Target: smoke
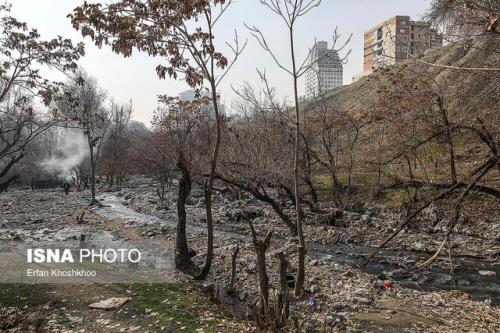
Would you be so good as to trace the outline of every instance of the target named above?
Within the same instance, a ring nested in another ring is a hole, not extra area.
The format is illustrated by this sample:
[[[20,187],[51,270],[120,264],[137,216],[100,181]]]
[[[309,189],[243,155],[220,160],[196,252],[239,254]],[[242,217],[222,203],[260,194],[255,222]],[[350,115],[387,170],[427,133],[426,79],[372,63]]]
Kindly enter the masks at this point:
[[[40,166],[47,172],[55,175],[66,180],[70,180],[74,174],[73,168],[80,164],[88,154],[88,143],[82,131],[77,129],[63,129],[60,139],[55,150],[55,154],[40,163]]]

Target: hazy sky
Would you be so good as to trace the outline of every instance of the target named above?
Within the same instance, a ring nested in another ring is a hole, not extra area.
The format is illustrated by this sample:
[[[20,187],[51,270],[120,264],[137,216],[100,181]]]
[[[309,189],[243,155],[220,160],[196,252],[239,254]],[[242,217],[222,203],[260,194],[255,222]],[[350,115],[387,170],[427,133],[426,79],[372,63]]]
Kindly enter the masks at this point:
[[[135,53],[128,58],[112,53],[109,47],[96,48],[89,39],[83,40],[79,32],[73,29],[67,16],[73,8],[81,4],[84,0],[9,0],[13,5],[12,13],[19,19],[28,22],[30,27],[37,28],[44,38],[50,38],[59,35],[78,41],[84,40],[86,47],[86,56],[81,60],[81,64],[115,100],[125,102],[132,99],[135,110],[134,119],[150,124],[158,94],[174,95],[188,88],[185,83],[169,79],[161,80],[157,78],[155,68],[162,59],[153,59],[144,54]],[[427,8],[429,0],[323,0],[321,6],[312,11],[298,23],[296,37],[297,51],[301,60],[306,56],[308,49],[313,43],[314,39],[330,41],[336,26],[346,39],[352,32],[353,37],[348,47],[352,52],[344,69],[344,84],[350,84],[353,75],[360,73],[362,69],[363,33],[371,27],[393,15],[408,15],[414,18],[419,18]],[[261,5],[259,0],[236,0],[219,25],[215,41],[222,45],[225,40],[233,40],[235,28],[241,40],[249,39],[247,48],[221,86],[220,90],[225,105],[229,109],[232,97],[231,84],[236,87],[247,81],[253,84],[259,84],[255,68],[265,69],[272,85],[276,86],[281,96],[292,96],[292,84],[289,76],[281,70],[277,69],[271,57],[263,51],[244,26],[244,22],[256,26],[262,30],[276,54],[286,64],[290,63],[287,33],[283,22],[266,8]],[[304,91],[302,79],[300,83],[300,94]],[[101,0],[86,0],[90,2],[98,2]]]

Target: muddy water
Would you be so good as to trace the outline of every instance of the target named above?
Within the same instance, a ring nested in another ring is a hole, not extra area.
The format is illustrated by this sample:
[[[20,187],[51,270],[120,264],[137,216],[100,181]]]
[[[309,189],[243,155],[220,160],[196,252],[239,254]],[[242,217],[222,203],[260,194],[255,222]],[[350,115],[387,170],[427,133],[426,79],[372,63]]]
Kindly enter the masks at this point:
[[[476,258],[470,257],[453,257],[455,269],[453,275],[449,274],[449,266],[447,257],[438,258],[439,267],[429,269],[409,274],[402,268],[412,268],[415,262],[430,255],[426,253],[411,251],[382,250],[363,270],[382,279],[389,279],[397,281],[402,285],[409,288],[420,290],[444,290],[459,289],[478,299],[491,299],[496,304],[500,304],[500,264],[493,265],[487,264]],[[338,267],[342,265],[358,266],[365,257],[374,251],[373,247],[350,244],[346,245],[324,245],[319,243],[311,242],[307,244],[308,255],[322,260]],[[164,220],[154,216],[139,213],[125,206],[122,199],[112,194],[107,193],[100,198],[105,206],[95,211],[103,217],[112,218],[146,224],[155,223],[175,227],[177,222],[173,211],[171,219]],[[249,239],[249,235],[239,232],[215,229],[215,236],[220,237],[242,239]],[[187,231],[203,233],[207,230],[203,226],[187,225]],[[496,272],[495,277],[486,277],[479,274],[478,270],[488,270]]]

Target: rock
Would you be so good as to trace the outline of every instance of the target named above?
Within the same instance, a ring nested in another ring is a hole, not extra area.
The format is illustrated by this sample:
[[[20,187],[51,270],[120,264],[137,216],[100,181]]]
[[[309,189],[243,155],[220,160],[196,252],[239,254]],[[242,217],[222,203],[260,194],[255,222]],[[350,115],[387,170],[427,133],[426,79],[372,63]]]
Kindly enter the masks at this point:
[[[251,209],[246,209],[238,210],[231,212],[227,211],[225,215],[231,220],[236,222],[253,220],[263,215],[263,213],[261,210],[250,208]]]
[[[42,311],[34,311],[26,318],[27,323],[34,326],[36,331],[38,332],[47,319],[45,315]]]
[[[370,304],[371,302],[371,300],[367,298],[361,297],[357,298],[356,297],[357,302],[361,304]]]
[[[496,275],[496,272],[492,271],[484,270],[479,270],[479,274],[483,276],[490,277],[492,277]]]
[[[319,216],[319,224],[321,224],[339,227],[346,227],[347,225],[346,221],[343,219],[344,213],[342,210],[335,208],[325,215]]]
[[[424,246],[425,245],[421,242],[416,242],[413,244],[413,248],[418,251],[422,250]]]
[[[191,248],[188,249],[188,254],[190,258],[192,258],[196,256],[197,254],[196,250],[195,250]]]
[[[191,197],[192,198],[188,198],[186,201],[186,205],[194,205],[198,204],[199,201]]]
[[[108,310],[117,309],[119,308],[129,300],[129,298],[122,298],[116,297],[118,298],[110,298],[106,300],[90,304],[89,306],[90,308],[99,309],[103,309]]]
[[[436,305],[441,306],[445,306],[446,304],[444,300],[441,295],[437,294],[434,295],[436,295],[435,299],[436,301]]]
[[[379,290],[383,290],[385,288],[385,284],[383,280],[378,280],[374,282],[373,285],[374,288]]]
[[[255,261],[251,261],[247,266],[247,272],[252,273],[254,273],[256,271],[257,265]]]
[[[309,280],[308,278],[308,283],[312,285],[313,284],[318,284],[320,279],[318,276],[315,276],[311,277]]]
[[[340,232],[338,233],[337,234],[337,238],[336,236],[335,243],[338,244],[348,244],[352,243],[352,240],[348,234],[344,232]]]
[[[238,299],[241,301],[245,301],[247,299],[248,295],[249,294],[245,291],[243,292],[238,295]]]
[[[366,222],[371,222],[371,217],[368,215],[362,215],[361,217],[361,221]]]
[[[435,226],[442,220],[444,216],[443,211],[439,208],[433,203],[432,204],[422,211],[422,216],[423,214],[424,218],[428,220]]]
[[[490,306],[492,305],[492,301],[491,299],[488,299],[484,300],[483,304],[489,307]]]
[[[453,280],[453,276],[449,275],[451,274],[443,273],[436,273],[434,277],[434,280],[433,278],[432,274],[426,278],[426,280],[432,282],[432,281],[433,279],[435,284],[444,284],[442,285],[450,284]]]
[[[308,265],[313,266],[317,266],[319,265],[319,261],[318,259],[314,259],[308,263],[310,264]]]
[[[411,274],[406,270],[402,268],[398,269],[397,269],[388,273],[387,276],[395,279],[401,279],[409,277]]]
[[[319,292],[319,286],[315,284],[314,284],[310,286],[309,291],[309,292],[313,294]]]
[[[376,217],[376,213],[372,210],[367,210],[365,214],[367,216],[371,219]]]
[[[346,205],[346,210],[353,212],[360,213],[364,212],[365,208],[363,203],[359,202],[351,202]]]
[[[215,284],[211,282],[204,282],[202,285],[202,290],[204,293],[211,294],[214,292],[215,288]]]
[[[12,236],[11,240],[16,241],[21,241],[23,240],[19,234],[16,234]]]

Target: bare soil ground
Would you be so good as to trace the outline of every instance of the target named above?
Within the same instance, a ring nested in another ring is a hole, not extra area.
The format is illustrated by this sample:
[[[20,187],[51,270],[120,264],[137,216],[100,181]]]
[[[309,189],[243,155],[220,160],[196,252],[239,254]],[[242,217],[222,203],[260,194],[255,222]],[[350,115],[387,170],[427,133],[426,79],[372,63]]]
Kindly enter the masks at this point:
[[[235,332],[255,330],[250,323],[231,314],[232,307],[214,303],[210,294],[204,293],[212,283],[225,286],[229,283],[231,256],[235,244],[239,244],[240,252],[237,263],[236,298],[243,304],[252,304],[256,299],[258,287],[254,253],[245,220],[234,222],[234,228],[230,228],[233,211],[243,210],[241,206],[255,207],[262,211],[253,221],[262,235],[269,227],[278,229],[272,242],[267,261],[271,285],[274,289],[277,284],[277,261],[272,254],[283,249],[293,268],[296,262],[293,238],[287,237],[285,228],[281,233],[272,212],[250,200],[238,206],[222,197],[218,201],[218,219],[214,262],[209,282],[202,284],[195,282],[188,276],[178,273],[174,283],[157,285],[5,285],[0,285],[0,332],[25,332],[34,328],[27,328],[27,318],[36,311],[42,312],[45,319],[44,332]],[[474,299],[467,293],[457,290],[430,291],[409,289],[396,282],[391,289],[382,287],[380,278],[338,261],[337,258],[346,254],[320,255],[310,250],[307,259],[306,295],[293,304],[293,312],[306,332],[500,332],[500,308],[490,299]],[[79,233],[75,218],[76,214],[86,203],[83,193],[72,193],[66,198],[61,191],[35,191],[19,190],[2,195],[0,202],[0,240],[19,239],[23,240],[40,239],[49,240],[61,234],[61,230],[72,230]],[[154,188],[148,185],[140,187],[133,187],[104,196],[103,205],[107,204],[108,198],[118,198],[132,208],[146,212],[152,221],[157,221],[153,213],[169,223],[162,225],[129,219],[106,217],[99,209],[87,211],[85,218],[88,223],[85,228],[109,231],[119,239],[163,238],[172,240],[175,236],[175,214],[158,210],[154,201]],[[202,217],[195,192],[188,216],[190,226],[189,245],[198,252],[193,259],[198,265],[203,262],[206,245]],[[349,229],[354,227],[341,228],[310,224],[307,228],[307,235],[318,243],[324,243],[327,248],[336,245],[330,234],[343,233],[353,239],[357,239]],[[130,301],[118,310],[109,312],[87,308],[89,304],[110,297],[131,297]],[[374,224],[385,225],[383,216],[377,213]],[[498,284],[498,275],[489,280],[491,285]],[[490,238],[480,246],[493,246]]]

